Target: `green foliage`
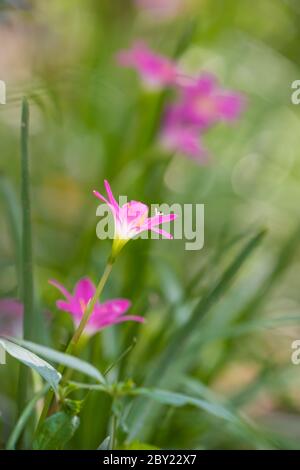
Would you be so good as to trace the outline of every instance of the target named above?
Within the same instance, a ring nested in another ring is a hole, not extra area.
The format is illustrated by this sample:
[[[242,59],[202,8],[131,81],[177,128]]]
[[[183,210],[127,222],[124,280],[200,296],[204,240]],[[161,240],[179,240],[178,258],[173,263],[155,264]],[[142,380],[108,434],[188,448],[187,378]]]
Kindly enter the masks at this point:
[[[27,349],[12,342],[4,338],[0,338],[0,346],[10,355],[22,363],[35,371],[43,377],[49,384],[54,390],[58,391],[58,385],[61,379],[61,374],[52,366],[44,360],[39,357]]]
[[[98,369],[97,369],[92,365],[87,362],[70,355],[62,353],[51,348],[27,341],[22,340],[14,338],[10,338],[16,343],[25,346],[32,351],[52,361],[57,363],[62,364],[67,367],[80,372],[94,379],[101,383],[105,383],[105,379]]]
[[[65,0],[30,2],[31,15],[25,15],[18,2],[0,1],[0,37],[12,47],[0,55],[0,70],[6,70],[9,77],[7,105],[0,107],[1,166],[0,171],[0,213],[1,229],[0,252],[0,298],[15,297],[25,302],[25,340],[5,338],[0,341],[8,353],[7,366],[0,366],[0,443],[10,449],[32,447],[41,401],[51,385],[58,392],[52,402],[49,415],[35,441],[34,448],[109,449],[167,449],[174,448],[233,449],[298,448],[299,375],[290,360],[292,338],[297,338],[300,317],[299,208],[300,189],[299,128],[299,107],[290,104],[291,82],[300,78],[299,39],[300,12],[296,1],[260,0],[255,9],[251,0],[223,2],[188,0],[179,15],[164,22],[153,20],[136,11],[132,0],[78,1],[75,6]],[[56,309],[57,293],[47,284],[50,277],[60,280],[70,291],[80,277],[88,275],[99,281],[111,244],[95,236],[97,202],[92,195],[93,188],[101,190],[104,178],[109,180],[115,193],[148,203],[205,203],[205,245],[201,251],[185,251],[185,240],[138,240],[130,242],[118,260],[102,299],[126,297],[133,303],[129,313],[145,316],[146,325],[122,324],[102,331],[80,345],[74,357],[63,353],[73,330],[68,315]],[[139,38],[144,38],[152,49],[177,60],[184,78],[204,70],[216,74],[222,87],[240,90],[247,98],[247,111],[234,126],[219,125],[203,135],[203,143],[213,155],[208,165],[200,166],[183,155],[163,155],[158,144],[162,113],[173,92],[145,93],[134,71],[118,67],[114,55]],[[62,364],[70,370],[61,384],[58,372],[45,360],[57,365]],[[21,136],[21,165],[18,132],[23,96],[23,122]],[[45,388],[37,374],[27,376],[28,365],[47,381]],[[26,364],[19,381],[19,362]],[[30,106],[31,124],[29,129],[27,102]],[[15,402],[20,406],[16,417]]]
[[[65,446],[71,439],[78,428],[80,423],[79,417],[62,411],[57,413],[56,413],[46,419],[36,439],[33,444],[33,448],[36,450],[62,450]]]

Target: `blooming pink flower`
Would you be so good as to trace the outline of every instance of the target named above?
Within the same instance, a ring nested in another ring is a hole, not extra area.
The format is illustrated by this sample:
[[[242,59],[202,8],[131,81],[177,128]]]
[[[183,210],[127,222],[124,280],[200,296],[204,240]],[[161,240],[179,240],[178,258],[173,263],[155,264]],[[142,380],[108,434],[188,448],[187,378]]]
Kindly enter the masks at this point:
[[[0,300],[0,334],[9,336],[18,337],[23,337],[23,304],[17,300],[12,298],[5,298]]]
[[[85,331],[88,335],[92,335],[104,328],[125,321],[130,321],[145,322],[144,318],[140,316],[124,315],[131,305],[130,301],[126,299],[115,299],[100,303],[98,300],[87,324]],[[73,294],[70,294],[65,287],[55,280],[50,280],[49,283],[57,288],[64,296],[66,300],[58,300],[56,303],[58,309],[65,311],[71,314],[75,327],[79,326],[81,320],[86,307],[94,295],[96,290],[92,281],[87,277],[79,280],[75,286]]]
[[[97,191],[93,191],[94,195],[109,206],[114,218],[115,227],[114,242],[112,251],[114,255],[118,254],[124,245],[131,239],[143,232],[150,230],[156,233],[160,234],[169,239],[173,238],[171,234],[162,229],[158,228],[159,225],[175,220],[177,216],[174,214],[164,215],[159,213],[152,217],[148,217],[149,207],[141,202],[131,201],[120,207],[113,195],[109,182],[105,180],[104,183],[108,198],[107,199]]]
[[[183,120],[191,124],[198,126],[199,129],[205,129],[220,121],[225,121],[230,122],[238,119],[241,113],[244,108],[245,102],[244,98],[240,94],[228,90],[224,90],[220,88],[215,77],[209,74],[204,74],[194,82],[182,87],[182,99],[180,107]]]
[[[177,70],[175,64],[167,58],[157,54],[150,50],[144,42],[139,41],[135,43],[131,49],[125,50],[120,52],[117,57],[119,64],[122,66],[135,68],[140,75],[142,80],[147,88],[154,90],[158,90],[166,86],[171,85],[176,83]]]

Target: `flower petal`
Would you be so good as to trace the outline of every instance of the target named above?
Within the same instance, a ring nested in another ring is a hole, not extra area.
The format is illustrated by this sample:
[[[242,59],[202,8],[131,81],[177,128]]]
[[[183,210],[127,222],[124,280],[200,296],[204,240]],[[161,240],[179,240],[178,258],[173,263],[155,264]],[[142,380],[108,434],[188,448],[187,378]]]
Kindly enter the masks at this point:
[[[176,219],[177,217],[177,215],[173,213],[169,214],[165,214],[167,215],[159,214],[147,219],[143,225],[149,229],[152,229],[154,226],[169,222],[170,222]]]
[[[75,299],[80,305],[81,307],[81,301],[83,300],[86,305],[94,295],[95,293],[95,287],[93,283],[90,279],[86,277],[87,278],[83,278],[78,281],[75,287],[74,294]]]
[[[0,300],[0,334],[5,335],[18,337],[22,337],[23,325],[23,304],[16,299],[12,298],[5,298]]]
[[[164,237],[169,239],[173,239],[173,236],[169,233],[162,229],[157,228],[153,227],[152,226],[151,231],[152,231],[159,234],[163,235]]]
[[[55,287],[65,296],[68,301],[70,301],[72,300],[72,296],[71,295],[64,286],[57,281],[53,279],[51,279],[47,282]]]
[[[110,186],[107,180],[105,180],[104,183],[109,200],[109,201],[111,204],[115,209],[118,213],[119,208],[119,204],[117,203],[116,199],[115,199]]]

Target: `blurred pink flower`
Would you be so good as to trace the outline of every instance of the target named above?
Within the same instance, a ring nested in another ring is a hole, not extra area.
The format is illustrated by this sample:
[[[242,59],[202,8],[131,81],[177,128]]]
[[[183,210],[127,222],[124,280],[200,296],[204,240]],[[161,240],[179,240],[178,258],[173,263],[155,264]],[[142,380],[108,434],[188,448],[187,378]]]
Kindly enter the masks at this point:
[[[209,74],[204,74],[192,83],[182,87],[182,98],[180,107],[183,120],[191,124],[198,126],[199,129],[205,129],[220,121],[224,121],[231,122],[239,118],[245,106],[245,99],[241,94],[220,88],[215,77]]]
[[[158,21],[170,19],[174,18],[183,8],[185,0],[135,0],[136,6],[142,11],[146,13],[154,19]]]
[[[118,63],[122,66],[136,69],[145,85],[149,89],[154,90],[158,90],[166,86],[175,84],[176,82],[177,72],[176,65],[169,59],[163,56],[157,54],[150,50],[144,42],[140,41],[134,44],[130,49],[119,52],[117,56]]]
[[[114,255],[118,254],[122,247],[131,239],[143,232],[150,230],[156,233],[160,234],[169,239],[173,238],[171,234],[157,227],[163,223],[171,222],[177,218],[176,214],[164,215],[160,213],[148,218],[149,207],[141,202],[131,201],[120,207],[113,195],[109,182],[105,180],[104,183],[108,198],[107,199],[97,191],[93,191],[94,195],[109,206],[114,218],[115,228],[113,251]]]
[[[92,313],[85,329],[85,333],[92,335],[104,328],[115,324],[127,321],[135,321],[143,323],[145,321],[143,317],[128,315],[124,315],[131,305],[130,301],[126,299],[114,299],[102,303],[97,302]],[[71,314],[75,327],[78,327],[82,318],[85,309],[89,302],[95,294],[95,287],[92,281],[87,277],[79,280],[75,286],[73,294],[70,294],[65,287],[55,280],[50,280],[49,283],[57,288],[64,296],[66,300],[58,300],[56,303],[58,309],[65,311]]]
[[[179,87],[180,95],[178,102],[168,107],[164,117],[160,135],[160,142],[163,148],[172,152],[179,152],[194,159],[200,163],[207,163],[209,154],[207,150],[202,146],[201,138],[203,134],[207,129],[221,121],[230,122],[238,119],[245,106],[245,99],[241,94],[226,90],[221,89],[218,85],[215,77],[208,74],[203,74],[200,78],[184,80]]]
[[[17,300],[12,298],[5,298],[0,300],[0,335],[4,335],[16,337],[23,337],[23,304]]]
[[[178,152],[190,157],[198,162],[203,164],[207,161],[208,151],[203,147],[198,128],[184,121],[181,108],[177,106],[170,106],[167,110],[165,116],[160,136],[160,142],[162,147],[169,152]]]

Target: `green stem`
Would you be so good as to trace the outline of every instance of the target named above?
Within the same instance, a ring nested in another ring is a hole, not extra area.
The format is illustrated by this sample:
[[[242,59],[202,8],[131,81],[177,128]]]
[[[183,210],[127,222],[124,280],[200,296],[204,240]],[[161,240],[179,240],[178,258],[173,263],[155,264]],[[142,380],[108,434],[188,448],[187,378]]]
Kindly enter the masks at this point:
[[[37,393],[27,405],[23,411],[19,418],[8,439],[6,447],[7,450],[14,450],[17,442],[24,428],[34,409],[37,402],[46,394],[49,389],[49,385],[47,384]]]
[[[111,450],[114,450],[116,446],[116,434],[117,422],[117,418],[113,408],[114,408],[115,402],[115,396],[113,399],[112,405],[112,409],[111,426],[111,439],[110,444]]]
[[[97,286],[95,293],[93,297],[88,304],[86,308],[80,323],[78,327],[70,341],[68,346],[65,352],[67,354],[72,354],[72,353],[78,342],[87,324],[97,302],[101,294],[111,272],[113,267],[113,263],[110,259],[107,264],[105,268],[104,272]]]
[[[22,296],[24,308],[23,324],[24,334],[24,338],[28,340],[35,340],[34,330],[35,320],[34,316],[33,275],[32,248],[31,217],[30,190],[29,161],[28,146],[29,124],[29,108],[27,100],[24,99],[22,103],[21,130],[21,187],[22,209],[22,251],[21,255],[22,275]],[[29,370],[26,366],[21,366],[20,371],[18,393],[18,414],[20,414],[27,400]]]
[[[74,351],[85,328],[97,302],[104,288],[112,269],[114,261],[112,258],[109,258],[103,274],[98,284],[94,295],[88,304],[84,312],[83,316],[79,325],[69,343],[65,351],[66,354],[72,354]],[[41,428],[41,426],[46,418],[54,396],[52,388],[47,394],[42,412],[39,421],[36,432]],[[65,370],[65,366],[61,364],[58,370],[63,376]]]

